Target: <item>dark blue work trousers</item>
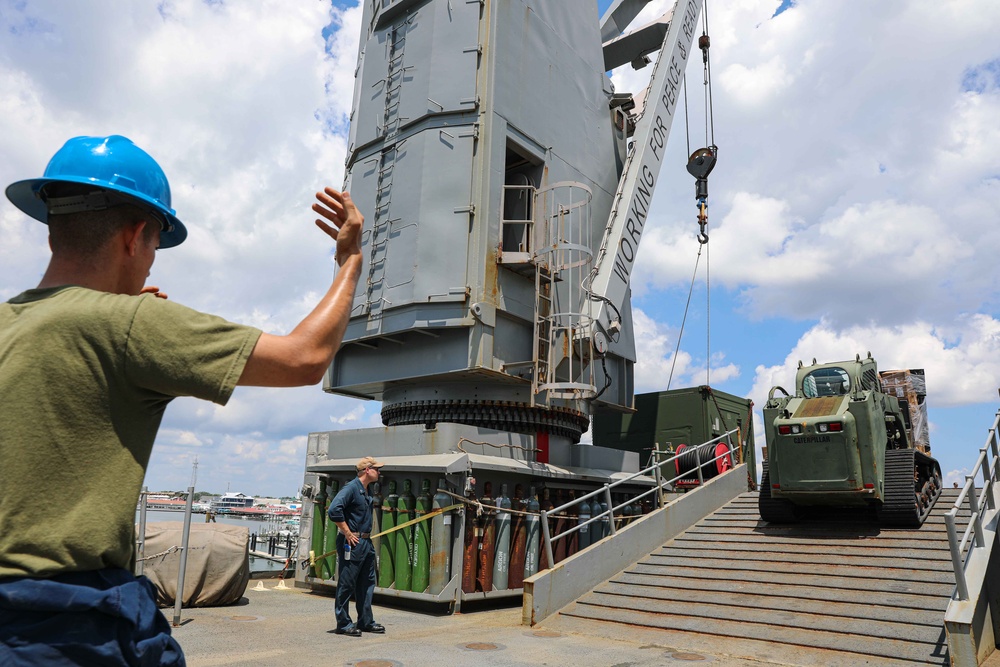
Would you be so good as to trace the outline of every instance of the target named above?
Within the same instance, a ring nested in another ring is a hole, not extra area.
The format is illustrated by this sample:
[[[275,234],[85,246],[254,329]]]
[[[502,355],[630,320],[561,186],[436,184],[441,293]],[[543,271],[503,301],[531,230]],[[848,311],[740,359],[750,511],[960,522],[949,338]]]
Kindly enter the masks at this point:
[[[357,626],[363,630],[372,626],[374,622],[372,611],[372,601],[376,580],[376,565],[374,548],[371,539],[362,539],[352,548],[350,561],[344,559],[344,535],[337,536],[338,570],[335,610],[337,629],[345,629],[352,624],[349,609],[350,597],[354,597],[358,620]]]
[[[100,665],[184,667],[185,661],[181,648],[171,636],[170,625],[157,607],[154,587],[146,577],[136,578],[127,570],[111,568],[97,571],[69,573],[46,579],[19,577],[0,579],[0,665],[14,667]]]

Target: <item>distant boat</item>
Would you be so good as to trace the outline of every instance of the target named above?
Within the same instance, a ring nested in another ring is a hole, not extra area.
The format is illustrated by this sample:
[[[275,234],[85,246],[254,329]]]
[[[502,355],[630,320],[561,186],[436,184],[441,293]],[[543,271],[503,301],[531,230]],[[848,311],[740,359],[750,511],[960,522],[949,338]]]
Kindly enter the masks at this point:
[[[185,498],[175,498],[164,495],[159,494],[147,496],[146,502],[147,510],[166,511],[185,511],[187,503]]]

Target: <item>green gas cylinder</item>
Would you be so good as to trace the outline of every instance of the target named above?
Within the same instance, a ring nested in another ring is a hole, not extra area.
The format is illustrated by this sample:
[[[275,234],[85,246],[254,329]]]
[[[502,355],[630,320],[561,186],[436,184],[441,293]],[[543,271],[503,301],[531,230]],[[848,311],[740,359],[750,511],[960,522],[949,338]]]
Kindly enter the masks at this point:
[[[413,540],[413,527],[409,526],[396,531],[395,552],[394,557],[395,589],[401,591],[410,591],[412,586]],[[414,519],[415,499],[411,491],[412,486],[410,479],[404,479],[402,492],[399,497],[397,508],[397,526]]]
[[[421,521],[414,526],[414,534],[413,559],[411,591],[421,593],[425,591],[429,583],[430,521]],[[430,512],[432,503],[430,492],[430,479],[423,479],[421,486],[421,491],[416,500],[415,508],[416,518],[421,518]]]
[[[319,557],[324,551],[324,528],[327,503],[326,488],[324,482],[318,481],[319,489],[313,501],[312,528],[310,546],[311,558]],[[323,576],[324,560],[314,562],[311,566],[311,576],[319,578],[329,578]]]
[[[529,514],[526,521],[526,542],[525,561],[523,575],[525,579],[534,575],[538,571],[539,561],[540,519],[539,513],[540,505],[534,487],[530,487],[528,500],[526,509]]]
[[[381,484],[378,480],[368,485],[372,495],[372,507],[373,521],[371,530],[373,550],[376,556],[376,568],[380,551],[381,537],[374,537],[381,532],[382,518],[382,508],[383,500],[381,492]],[[377,583],[377,571],[376,573],[376,585]]]
[[[496,590],[506,590],[508,586],[510,562],[511,515],[507,510],[511,510],[511,500],[507,496],[507,485],[503,484],[496,503],[497,508],[496,529],[496,548],[493,572],[493,585]]]
[[[322,553],[333,552],[323,560],[325,561],[326,575],[324,578],[331,579],[337,577],[336,560],[336,538],[338,534],[338,527],[329,517],[329,503],[332,503],[339,490],[339,482],[332,479],[328,481],[327,492],[328,500],[327,511],[325,514],[325,527]]]
[[[394,553],[395,533],[390,533],[380,538],[378,586],[384,588],[388,588],[392,586],[394,579]],[[393,528],[396,524],[396,514],[398,499],[396,492],[396,482],[393,480],[388,482],[388,494],[383,498],[380,530],[384,532]]]
[[[452,544],[452,512],[436,515],[431,521],[430,538],[431,542],[429,558],[430,567],[428,592],[433,595],[438,595],[443,591],[450,578],[450,567]],[[436,510],[444,508],[452,504],[450,496],[445,493],[446,487],[444,479],[438,479],[438,491],[432,498],[432,508]]]

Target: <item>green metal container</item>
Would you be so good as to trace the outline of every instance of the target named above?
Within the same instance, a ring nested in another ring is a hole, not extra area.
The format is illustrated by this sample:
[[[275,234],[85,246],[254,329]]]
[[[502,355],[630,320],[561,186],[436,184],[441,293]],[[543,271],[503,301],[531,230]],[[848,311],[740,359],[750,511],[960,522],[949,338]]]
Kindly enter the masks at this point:
[[[604,408],[596,411],[593,423],[593,440],[595,445],[639,452],[643,468],[651,462],[654,448],[661,452],[661,459],[672,456],[679,445],[696,446],[737,427],[745,443],[735,463],[746,462],[752,476],[756,479],[755,451],[750,400],[703,386],[634,395],[635,413],[627,414]]]

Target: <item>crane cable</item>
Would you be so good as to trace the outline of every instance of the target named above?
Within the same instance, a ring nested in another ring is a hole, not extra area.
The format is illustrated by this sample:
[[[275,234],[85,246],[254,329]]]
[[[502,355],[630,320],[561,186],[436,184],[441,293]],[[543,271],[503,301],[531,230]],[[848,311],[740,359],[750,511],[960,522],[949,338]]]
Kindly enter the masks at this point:
[[[683,318],[678,336],[671,367],[670,373],[668,377],[667,390],[670,390],[679,350],[689,309],[692,294],[696,278],[702,250],[708,244],[699,244],[695,265]]]
[[[703,15],[703,33],[699,39],[699,46],[703,55],[703,77],[705,112],[705,140],[707,147],[691,152],[689,113],[689,103],[685,76],[683,91],[684,95],[685,123],[687,146],[689,157],[688,170],[696,179],[696,199],[698,203],[699,244],[689,292],[668,378],[667,389],[670,389],[695,283],[702,250],[704,247],[706,256],[706,385],[710,385],[711,362],[710,259],[710,252],[708,248],[707,220],[707,177],[715,167],[718,149],[714,140],[714,112],[711,79],[711,69],[709,53],[710,41],[708,34],[708,4],[706,0]]]

